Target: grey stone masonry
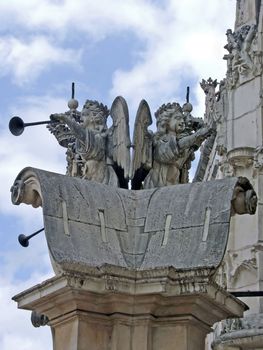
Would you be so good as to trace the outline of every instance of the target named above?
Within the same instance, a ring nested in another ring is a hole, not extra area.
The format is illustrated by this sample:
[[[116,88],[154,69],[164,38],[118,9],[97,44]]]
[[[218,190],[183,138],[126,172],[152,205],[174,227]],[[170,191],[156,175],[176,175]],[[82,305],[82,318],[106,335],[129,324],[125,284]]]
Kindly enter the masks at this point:
[[[35,207],[42,205],[46,238],[53,264],[56,273],[72,271],[85,271],[85,267],[100,267],[104,265],[112,265],[130,269],[145,270],[156,268],[171,267],[188,270],[198,268],[216,269],[222,260],[227,243],[230,219],[234,209],[233,198],[237,198],[236,189],[246,198],[254,193],[248,181],[235,178],[230,178],[202,183],[185,184],[145,190],[134,191],[116,188],[94,182],[31,168],[25,168],[18,176],[12,189],[12,199],[14,204],[26,203],[31,204]],[[256,207],[250,208],[247,200],[247,207],[242,211],[253,213]]]

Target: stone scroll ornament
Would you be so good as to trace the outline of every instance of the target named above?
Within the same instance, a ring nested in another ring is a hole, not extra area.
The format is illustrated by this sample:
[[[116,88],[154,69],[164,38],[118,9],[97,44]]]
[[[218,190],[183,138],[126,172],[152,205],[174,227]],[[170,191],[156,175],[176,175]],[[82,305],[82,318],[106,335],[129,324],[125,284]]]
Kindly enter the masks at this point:
[[[189,102],[182,107],[177,102],[164,104],[155,112],[157,131],[154,133],[147,128],[152,124],[151,111],[146,101],[142,100],[137,111],[132,146],[130,140],[129,127],[129,114],[127,104],[124,98],[120,96],[114,100],[110,110],[104,105],[96,101],[87,100],[81,112],[77,111],[78,102],[73,99],[69,101],[69,111],[61,114],[52,114],[50,118],[52,123],[47,126],[50,131],[56,138],[60,145],[67,148],[67,175],[94,181],[116,187],[128,188],[128,183],[131,179],[132,189],[146,189],[178,184],[188,182],[188,175],[195,152],[206,138],[213,133],[212,128],[204,124],[203,119],[195,118],[191,115],[192,107]],[[107,122],[108,115],[112,117],[112,126],[108,129]],[[132,161],[130,161],[130,147],[133,147]]]
[[[106,264],[123,268],[146,270],[155,268],[172,267],[185,270],[200,268],[205,268],[214,273],[222,261],[226,247],[231,216],[238,214],[254,214],[257,206],[257,197],[249,181],[244,178],[227,178],[220,180],[194,183],[137,191],[121,189],[82,179],[53,173],[33,168],[25,168],[18,175],[12,188],[12,202],[16,205],[23,203],[42,208],[46,237],[53,267],[57,274],[73,271],[78,272]]]

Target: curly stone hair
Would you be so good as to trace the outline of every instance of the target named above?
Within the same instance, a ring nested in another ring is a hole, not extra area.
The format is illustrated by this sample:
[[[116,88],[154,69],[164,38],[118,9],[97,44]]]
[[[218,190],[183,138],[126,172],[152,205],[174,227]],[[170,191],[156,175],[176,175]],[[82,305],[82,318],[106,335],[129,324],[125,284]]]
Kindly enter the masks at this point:
[[[86,100],[86,101],[83,107],[84,110],[84,108],[92,112],[92,114],[100,117],[104,119],[106,123],[106,120],[110,112],[109,111],[106,105],[104,105],[95,100]]]
[[[157,123],[157,128],[158,132],[165,132],[169,123],[169,121],[172,115],[177,112],[180,112],[181,115],[180,118],[182,117],[183,119],[183,112],[182,108],[179,103],[173,102],[175,103],[171,103],[163,104],[155,113],[155,115]]]

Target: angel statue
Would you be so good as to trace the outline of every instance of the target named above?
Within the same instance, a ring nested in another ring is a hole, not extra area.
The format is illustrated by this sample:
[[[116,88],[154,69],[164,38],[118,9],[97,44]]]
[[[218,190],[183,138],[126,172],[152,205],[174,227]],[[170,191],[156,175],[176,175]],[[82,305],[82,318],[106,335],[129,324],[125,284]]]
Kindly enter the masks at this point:
[[[157,133],[148,132],[148,126],[152,125],[152,120],[150,110],[146,101],[142,99],[136,117],[133,143],[134,147],[131,176],[132,176],[132,189],[146,189],[184,183],[188,182],[188,173],[190,168],[191,162],[194,158],[194,153],[200,146],[203,141],[211,134],[212,130],[207,126],[198,118],[191,117],[190,120],[184,113],[184,111],[178,103],[172,103],[164,104],[159,108],[155,114],[157,125]]]
[[[128,108],[125,100],[119,96],[114,100],[110,112],[104,104],[89,99],[85,103],[81,113],[74,111],[73,107],[71,111],[61,114],[54,114],[49,117],[53,122],[48,127],[55,136],[60,144],[67,148],[67,174],[71,176],[77,176],[82,178],[117,187],[122,187],[127,188],[128,184],[130,160],[130,152],[129,121]],[[110,114],[113,122],[110,128],[107,127],[107,119]]]

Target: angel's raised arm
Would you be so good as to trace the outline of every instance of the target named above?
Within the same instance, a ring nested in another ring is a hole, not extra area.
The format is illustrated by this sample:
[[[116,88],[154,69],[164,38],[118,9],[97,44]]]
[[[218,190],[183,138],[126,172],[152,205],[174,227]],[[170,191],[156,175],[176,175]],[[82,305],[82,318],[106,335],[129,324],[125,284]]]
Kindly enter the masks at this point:
[[[64,114],[52,114],[50,117],[50,119],[64,123],[68,126],[76,138],[85,143],[86,137],[86,133],[84,128],[78,123],[74,120],[73,120],[71,116]]]

